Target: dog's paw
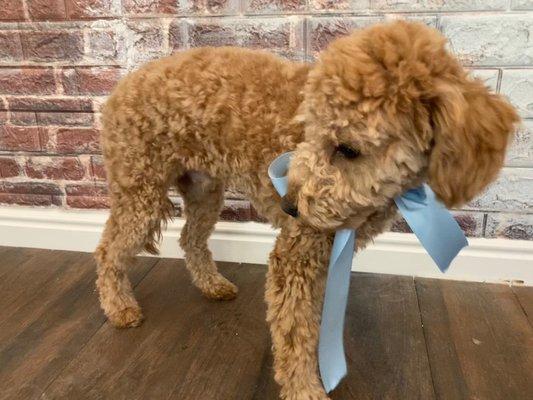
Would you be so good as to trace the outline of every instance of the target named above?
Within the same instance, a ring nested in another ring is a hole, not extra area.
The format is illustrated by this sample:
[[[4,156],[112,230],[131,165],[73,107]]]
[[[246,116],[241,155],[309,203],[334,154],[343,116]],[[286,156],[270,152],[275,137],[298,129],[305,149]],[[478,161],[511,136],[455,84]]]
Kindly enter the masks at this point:
[[[118,328],[125,328],[136,327],[140,325],[143,320],[143,316],[140,307],[127,307],[127,308],[114,312],[108,314],[108,319],[112,325]]]
[[[220,274],[213,276],[208,280],[202,283],[199,287],[204,295],[208,298],[215,300],[232,300],[237,297],[238,290],[237,286]]]

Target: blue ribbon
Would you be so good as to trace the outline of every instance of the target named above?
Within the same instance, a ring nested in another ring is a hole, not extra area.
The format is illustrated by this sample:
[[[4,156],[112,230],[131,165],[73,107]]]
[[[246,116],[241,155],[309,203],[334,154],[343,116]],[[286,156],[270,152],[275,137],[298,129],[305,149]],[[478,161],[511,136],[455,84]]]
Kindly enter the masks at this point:
[[[320,329],[318,352],[318,359],[321,378],[326,392],[333,390],[347,373],[347,366],[344,352],[343,335],[343,328],[348,295],[351,269],[353,256],[355,249],[356,232],[352,229],[341,229],[336,232],[329,262],[328,271]],[[457,223],[446,208],[437,200],[432,190],[426,184],[410,190],[394,199],[395,203],[409,226],[442,272],[446,271],[452,261],[462,248],[468,245],[466,238]],[[268,173],[273,185],[281,197],[287,193],[287,179],[286,175],[292,154],[290,151],[279,156],[269,166]]]

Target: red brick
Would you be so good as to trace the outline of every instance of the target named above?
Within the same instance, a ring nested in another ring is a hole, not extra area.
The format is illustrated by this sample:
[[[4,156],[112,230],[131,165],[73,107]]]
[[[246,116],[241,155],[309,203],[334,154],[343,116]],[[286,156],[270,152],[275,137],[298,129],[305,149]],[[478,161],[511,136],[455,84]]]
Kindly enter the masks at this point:
[[[84,46],[82,33],[78,31],[65,30],[63,31],[25,31],[20,33],[23,48],[24,58],[33,61],[77,61],[82,59]]]
[[[65,94],[82,95],[105,95],[109,93],[121,76],[121,70],[117,68],[97,67],[99,68],[67,68],[63,70],[61,78]]]
[[[13,31],[0,31],[0,60],[5,61],[21,61],[23,58],[22,44],[21,43],[19,32]]]
[[[62,20],[66,19],[66,11],[65,4],[64,0],[26,0],[27,5],[29,14],[31,20],[35,21],[50,20]]]
[[[100,184],[87,183],[85,184],[68,184],[65,189],[67,195],[76,196],[107,196],[108,191],[106,185]]]
[[[0,157],[0,177],[2,178],[15,177],[19,175],[20,174],[20,170],[19,166],[17,162],[14,158],[2,157]]]
[[[14,125],[21,126],[34,126],[38,125],[37,117],[35,112],[31,111],[27,112],[18,111],[16,112],[10,112],[10,123]]]
[[[85,175],[85,171],[79,159],[75,157],[33,157],[28,160],[25,166],[26,175],[31,178],[40,179],[49,179],[56,180],[60,179],[69,180],[79,180],[83,179]]]
[[[91,184],[73,184],[65,186],[67,196],[66,201],[67,205],[74,208],[109,208],[109,200],[107,196],[107,191],[105,185]]]
[[[56,184],[48,183],[24,182],[0,182],[0,203],[38,206],[61,205],[61,191]]]
[[[56,92],[56,85],[52,68],[0,68],[0,94],[37,94],[41,95],[48,94],[52,94]]]
[[[3,125],[7,124],[8,120],[8,113],[5,111],[0,111],[0,128]]]
[[[74,208],[89,209],[104,209],[109,208],[110,205],[108,197],[102,196],[67,196],[66,201],[67,206]]]
[[[244,0],[244,8],[245,12],[252,13],[278,13],[287,12],[306,11],[306,0]]]
[[[15,111],[10,113],[10,120],[11,124],[19,126],[92,126],[94,122],[94,113],[70,112],[45,112],[23,111]]]
[[[40,151],[42,148],[42,144],[47,138],[47,134],[42,128],[36,127],[24,127],[0,126],[0,150],[13,151]]]
[[[268,220],[257,212],[257,211],[252,205],[251,207],[251,221],[266,223],[268,222]]]
[[[478,226],[476,219],[472,215],[463,214],[461,215],[453,215],[456,221],[465,234],[465,235],[470,237],[479,236],[479,232],[483,231]]]
[[[93,112],[93,103],[91,99],[83,98],[51,98],[29,97],[8,97],[7,100],[10,111],[52,111],[75,112],[79,111],[86,112]]]
[[[95,129],[77,129],[68,128],[64,129],[58,129],[56,136],[56,151],[60,153],[100,153],[100,148],[99,138],[100,136],[99,131]]]
[[[94,122],[94,113],[76,112],[36,112],[37,124],[41,126],[78,126],[89,127],[93,126]]]
[[[126,13],[131,14],[175,14],[179,12],[179,0],[123,0],[122,4],[124,9]]]
[[[91,159],[92,176],[98,180],[105,180],[106,178],[106,174],[104,166],[103,158],[100,156],[92,156]]]
[[[112,17],[117,15],[117,11],[113,9],[113,0],[65,0],[67,8],[68,15],[70,19],[88,19]]]
[[[226,200],[223,208],[220,215],[220,220],[233,221],[251,221],[251,207],[249,201],[242,201]]]
[[[23,0],[0,0],[0,11],[1,9],[0,17],[0,21],[24,21]]]

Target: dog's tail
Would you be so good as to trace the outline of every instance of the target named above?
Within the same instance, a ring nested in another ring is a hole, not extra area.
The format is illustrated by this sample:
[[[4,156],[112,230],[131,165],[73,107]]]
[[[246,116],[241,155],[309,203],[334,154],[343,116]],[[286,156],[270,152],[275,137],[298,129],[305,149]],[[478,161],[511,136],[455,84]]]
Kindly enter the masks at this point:
[[[175,210],[173,204],[168,197],[167,197],[165,202],[163,206],[162,214],[163,216],[159,223],[152,227],[149,232],[146,242],[143,247],[146,252],[153,255],[159,255],[159,250],[158,248],[162,238],[162,230],[166,229],[169,220],[173,219]]]

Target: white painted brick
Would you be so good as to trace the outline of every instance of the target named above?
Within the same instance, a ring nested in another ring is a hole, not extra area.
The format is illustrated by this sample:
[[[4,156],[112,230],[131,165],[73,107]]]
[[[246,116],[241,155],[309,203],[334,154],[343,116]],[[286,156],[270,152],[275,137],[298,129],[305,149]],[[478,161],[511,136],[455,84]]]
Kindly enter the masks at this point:
[[[519,69],[515,70],[503,70],[502,79],[500,92],[508,97],[511,102],[518,108],[520,115],[524,118],[533,118],[533,69]]]
[[[497,213],[489,213],[487,217],[487,221],[485,233],[485,237],[499,237],[522,240],[533,240],[533,214],[519,214]]]
[[[308,2],[311,10],[320,12],[321,11],[333,12],[344,11],[352,11],[366,10],[370,8],[370,0],[309,0]]]
[[[470,71],[473,76],[480,79],[484,81],[487,86],[495,92],[497,91],[497,87],[499,71],[496,69],[475,69]]]
[[[308,37],[308,54],[311,58],[317,55],[317,53],[327,47],[328,44],[334,39],[348,34],[355,29],[358,29],[370,26],[377,23],[382,22],[383,18],[379,17],[314,17],[309,19],[307,31]]]
[[[267,50],[292,59],[301,60],[304,56],[303,19],[295,16],[287,18],[247,18],[243,19],[237,18],[207,18],[191,20],[187,20],[187,27],[190,47],[209,46],[237,46]]]
[[[513,65],[527,65],[533,63],[533,15],[527,14],[508,15],[501,14],[497,15],[462,15],[444,16],[441,20],[441,27],[444,34],[449,38],[452,48],[464,63],[468,65],[477,65],[481,66],[496,65],[508,66]]]
[[[469,207],[486,210],[518,212],[523,211],[533,212],[533,168],[504,168],[501,173],[499,178],[490,186],[485,193],[471,203]]]
[[[445,0],[447,1],[439,0],[374,0],[372,5],[374,9],[382,11],[408,11],[412,12],[417,11],[455,11],[488,10],[502,10],[507,7],[508,1],[506,0]]]
[[[138,66],[148,61],[159,58],[166,55],[164,27],[161,21],[157,19],[153,19],[141,20],[136,20],[127,21],[124,28],[124,44],[130,69]]]
[[[512,0],[512,7],[510,7],[514,10],[533,10],[533,0]]]
[[[427,15],[405,14],[388,14],[384,16],[386,21],[398,20],[398,19],[410,21],[414,21],[421,22],[433,28],[437,28],[437,15]]]
[[[527,167],[533,167],[533,120],[524,120],[522,125],[519,129],[508,151],[506,165],[510,166]]]

